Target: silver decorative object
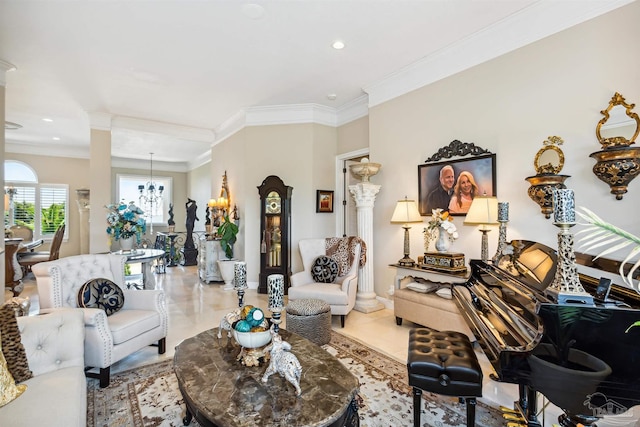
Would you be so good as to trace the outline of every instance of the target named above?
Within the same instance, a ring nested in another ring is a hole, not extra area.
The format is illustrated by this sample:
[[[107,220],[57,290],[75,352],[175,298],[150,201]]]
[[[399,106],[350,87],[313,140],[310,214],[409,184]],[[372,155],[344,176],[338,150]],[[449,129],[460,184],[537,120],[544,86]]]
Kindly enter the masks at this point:
[[[509,202],[498,202],[498,211],[499,233],[499,237],[496,254],[494,256],[492,260],[495,265],[497,265],[501,257],[506,246],[506,235],[507,225],[509,218]]]
[[[281,322],[281,313],[284,307],[284,276],[281,274],[273,274],[268,276],[267,280],[268,284],[268,307],[272,314],[272,322],[274,325],[274,332],[279,333],[279,325]]]
[[[554,214],[554,224],[575,224],[575,206],[574,191],[571,189],[562,189],[558,188],[553,190],[552,194]]]
[[[246,262],[241,261],[239,262],[235,262],[234,267],[234,288],[237,292],[239,304],[241,308],[244,304],[243,300],[245,291],[247,289],[246,270]]]
[[[278,373],[294,386],[297,396],[301,396],[301,389],[299,385],[302,369],[300,363],[294,354],[290,353],[291,345],[287,342],[282,340],[282,337],[271,328],[272,342],[263,350],[270,353],[270,362],[262,378],[262,382],[266,383],[269,377],[274,373]]]
[[[560,228],[558,235],[558,255],[556,273],[553,281],[548,290],[555,298],[558,303],[580,303],[593,304],[593,297],[585,291],[580,282],[576,266],[576,259],[573,247],[574,241],[574,237],[570,230],[575,224],[575,203],[573,190],[569,189],[555,189],[553,193],[554,209],[554,225]]]

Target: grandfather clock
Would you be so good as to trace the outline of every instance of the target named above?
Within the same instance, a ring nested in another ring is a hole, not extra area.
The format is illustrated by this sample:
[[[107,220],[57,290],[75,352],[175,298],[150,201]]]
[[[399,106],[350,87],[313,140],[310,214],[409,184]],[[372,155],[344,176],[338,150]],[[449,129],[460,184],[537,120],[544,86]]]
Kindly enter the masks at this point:
[[[290,241],[291,237],[291,196],[293,188],[284,184],[279,177],[271,175],[266,178],[258,188],[261,204],[260,234],[261,238],[260,247],[260,268],[258,293],[267,293],[267,277],[272,274],[283,274],[285,282],[285,293],[287,293],[291,271]]]

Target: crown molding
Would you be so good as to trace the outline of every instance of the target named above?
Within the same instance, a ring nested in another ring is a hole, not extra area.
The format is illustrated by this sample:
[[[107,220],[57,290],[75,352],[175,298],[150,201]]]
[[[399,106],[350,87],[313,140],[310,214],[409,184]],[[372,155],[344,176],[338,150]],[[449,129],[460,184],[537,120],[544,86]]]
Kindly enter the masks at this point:
[[[158,172],[176,172],[185,173],[189,171],[187,162],[166,162],[154,160],[153,164],[154,168],[154,175]],[[136,159],[117,157],[111,156],[111,167],[141,170],[149,170],[145,167],[141,167],[140,159]]]
[[[369,98],[367,94],[365,94],[343,105],[336,110],[336,128],[363,117],[368,116],[369,112]]]
[[[83,159],[89,159],[90,157],[89,147],[73,145],[75,146],[57,144],[53,145],[35,144],[24,142],[16,142],[9,140],[5,140],[5,152],[33,155],[35,154],[44,156],[57,157],[63,157]]]
[[[335,127],[336,125],[336,109],[317,104],[290,104],[288,105],[277,105],[258,107],[250,107],[245,110],[246,118],[245,126],[256,126],[288,124],[315,123]]]
[[[151,133],[165,135],[177,138],[200,142],[207,142],[212,143],[215,139],[215,132],[210,129],[200,128],[173,124],[137,118],[122,116],[114,116],[112,122],[112,128],[123,129],[147,133]]]
[[[1,59],[0,60],[0,86],[6,86],[6,74],[7,72],[16,70],[16,66],[8,62]]]
[[[187,165],[189,171],[193,170],[207,164],[211,162],[211,149],[210,149],[200,155],[196,158],[194,159],[189,161]]]
[[[416,62],[393,73],[382,80],[365,87],[364,91],[369,95],[369,107],[375,106],[502,55],[630,3],[636,0],[609,0],[605,1],[539,1],[504,19],[462,40],[444,48]]]
[[[244,128],[250,126],[259,126],[313,123],[334,127],[338,127],[368,115],[368,95],[365,94],[349,102],[337,109],[317,104],[303,104],[277,105],[247,108],[239,111],[215,128],[216,139],[213,145],[218,144]]]

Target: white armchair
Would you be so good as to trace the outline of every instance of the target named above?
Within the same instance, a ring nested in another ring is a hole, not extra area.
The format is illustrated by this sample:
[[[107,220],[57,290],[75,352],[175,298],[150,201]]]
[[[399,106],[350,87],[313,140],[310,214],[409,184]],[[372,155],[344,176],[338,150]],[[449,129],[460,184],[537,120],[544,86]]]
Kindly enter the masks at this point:
[[[332,283],[324,283],[316,282],[312,275],[312,269],[314,262],[318,257],[327,255],[327,239],[322,238],[312,239],[304,239],[299,241],[299,248],[304,270],[291,275],[290,281],[291,285],[288,291],[288,299],[292,300],[312,298],[320,299],[328,303],[331,308],[331,315],[341,315],[341,326],[344,327],[346,315],[352,310],[355,304],[357,290],[359,266],[364,262],[364,257],[361,257],[364,242],[356,238],[345,237],[340,239],[356,239],[351,247],[352,252],[349,256],[351,262],[346,273],[338,276]],[[344,240],[345,246],[349,240]]]
[[[77,299],[78,293],[83,284],[91,279],[104,278],[111,280],[124,291],[124,303],[121,309],[108,317],[103,309],[93,308],[83,308],[85,329],[84,360],[87,368],[99,368],[99,373],[91,372],[87,369],[87,376],[100,379],[100,387],[108,387],[110,379],[110,368],[112,364],[148,345],[157,345],[159,354],[164,354],[166,349],[166,338],[168,327],[168,316],[165,304],[165,296],[163,290],[126,290],[124,276],[125,256],[105,254],[72,256],[49,262],[34,265],[32,270],[36,278],[41,311],[62,307],[78,308]]]

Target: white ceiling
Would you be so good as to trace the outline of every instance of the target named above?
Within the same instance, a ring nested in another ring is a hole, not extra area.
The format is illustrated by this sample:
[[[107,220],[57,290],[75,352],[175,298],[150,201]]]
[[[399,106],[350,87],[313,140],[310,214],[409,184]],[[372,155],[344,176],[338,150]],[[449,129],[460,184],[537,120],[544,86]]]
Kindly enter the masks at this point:
[[[6,130],[6,151],[88,157],[90,125],[111,127],[113,159],[146,159],[154,152],[154,160],[184,171],[206,159],[211,146],[241,126],[260,123],[312,121],[336,125],[365,114],[367,108],[629,3],[633,0],[296,0],[220,0],[112,1],[0,0],[0,59],[15,65],[16,70],[6,73],[6,120],[23,125],[20,130]],[[342,51],[331,48],[332,41],[340,39],[347,45]]]

